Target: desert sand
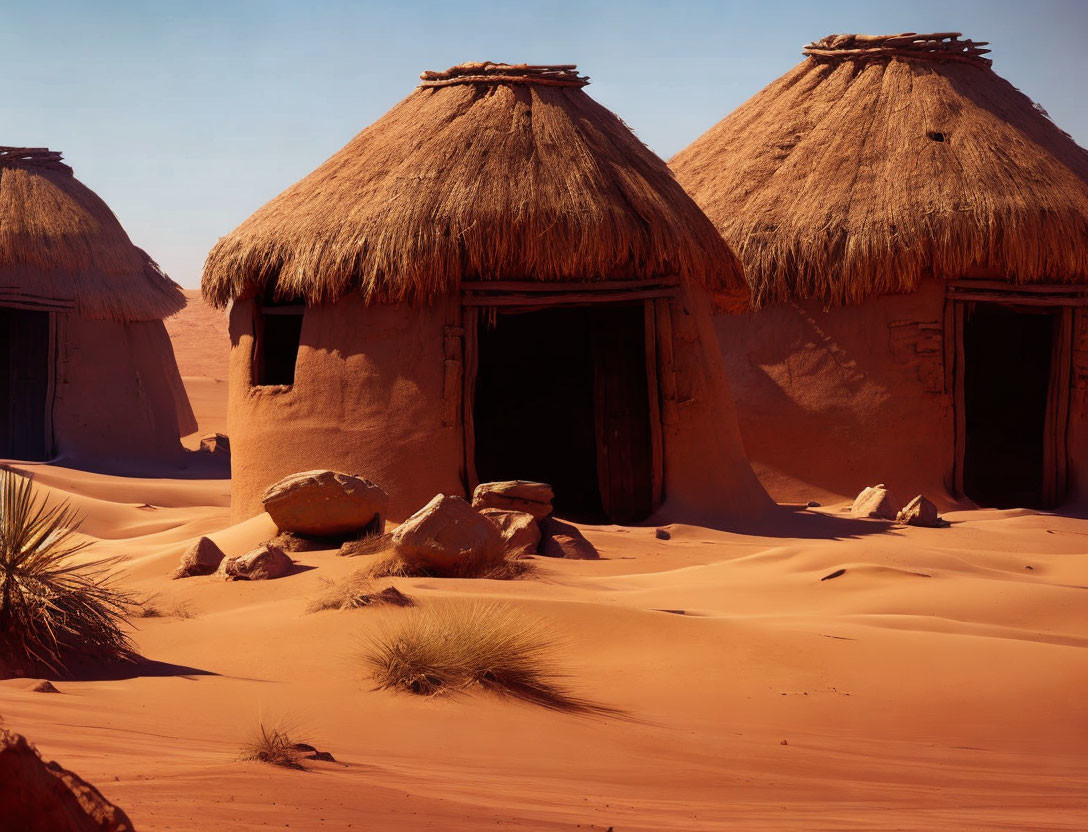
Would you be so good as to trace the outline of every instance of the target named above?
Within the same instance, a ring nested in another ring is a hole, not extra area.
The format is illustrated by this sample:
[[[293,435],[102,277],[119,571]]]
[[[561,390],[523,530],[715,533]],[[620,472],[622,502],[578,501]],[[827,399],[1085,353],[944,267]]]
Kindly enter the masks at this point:
[[[778,526],[751,535],[674,525],[664,541],[651,528],[581,527],[602,554],[600,561],[537,560],[538,574],[520,581],[392,579],[423,606],[465,599],[502,600],[546,622],[556,632],[555,658],[576,693],[622,712],[613,716],[575,716],[481,693],[428,699],[374,690],[355,655],[363,638],[405,612],[390,608],[305,613],[308,600],[361,565],[330,550],[296,554],[297,572],[272,582],[226,583],[211,577],[169,580],[184,548],[205,534],[234,556],[276,533],[266,514],[230,527],[228,479],[128,478],[20,463],[53,498],[70,500],[86,517],[82,530],[94,543],[86,556],[122,555],[124,587],[150,597],[164,616],[134,621],[137,646],[155,665],[136,672],[56,681],[60,695],[30,692],[30,680],[0,681],[0,710],[7,728],[27,735],[43,753],[86,778],[128,813],[139,830],[361,829],[868,830],[1080,830],[1088,824],[1088,520],[1023,511],[972,510],[947,513],[948,528],[915,528],[848,519],[842,505],[786,510]],[[224,319],[193,297],[187,310],[168,325],[201,432],[226,431],[226,339]],[[260,721],[288,720],[298,735],[336,756],[300,772],[237,760],[240,746]]]

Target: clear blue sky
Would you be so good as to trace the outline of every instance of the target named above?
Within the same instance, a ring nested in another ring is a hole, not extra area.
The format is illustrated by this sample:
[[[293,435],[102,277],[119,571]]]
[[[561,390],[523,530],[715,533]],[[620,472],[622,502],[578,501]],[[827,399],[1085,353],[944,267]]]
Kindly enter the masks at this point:
[[[362,2],[265,0],[261,2],[0,0],[0,64],[4,78],[0,102],[0,144],[46,146],[62,150],[78,176],[108,202],[131,235],[182,285],[195,288],[208,249],[260,205],[306,174],[413,89],[419,72],[470,60],[577,64],[593,81],[586,91],[620,115],[654,151],[667,158],[799,60],[803,43],[837,32],[961,31],[971,38],[992,41],[994,69],[1039,103],[1082,145],[1088,146],[1088,0],[1001,0],[766,2],[597,0],[534,2]]]

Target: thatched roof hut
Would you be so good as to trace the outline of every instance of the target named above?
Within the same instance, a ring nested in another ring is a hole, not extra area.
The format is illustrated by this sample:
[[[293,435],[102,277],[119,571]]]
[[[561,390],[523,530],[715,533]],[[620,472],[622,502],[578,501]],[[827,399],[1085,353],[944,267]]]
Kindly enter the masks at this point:
[[[642,144],[621,120],[582,91],[588,80],[569,67],[515,66],[486,62],[464,64],[443,72],[425,72],[417,89],[313,172],[264,206],[214,247],[207,260],[203,284],[205,298],[218,306],[276,281],[276,291],[317,303],[331,303],[355,292],[371,303],[426,302],[458,289],[462,281],[621,281],[666,276],[694,279],[714,292],[745,292],[740,267],[711,224],[679,186],[663,161]]]
[[[707,309],[708,291],[734,306],[747,304],[747,290],[736,257],[665,166],[615,115],[591,99],[575,67],[484,63],[425,73],[411,94],[307,177],[270,202],[215,246],[206,263],[202,290],[207,301],[231,307],[232,512],[237,520],[259,512],[264,487],[290,474],[323,466],[368,476],[391,492],[391,518],[402,519],[439,493],[466,494],[481,480],[538,479],[554,485],[559,513],[627,522],[666,508],[676,516],[713,520],[756,513],[770,505],[743,456]]]
[[[669,161],[679,179],[742,258],[756,306],[792,299],[816,299],[829,303],[856,303],[875,295],[916,290],[924,274],[949,280],[984,268],[1015,282],[1088,282],[1088,153],[1050,120],[1045,111],[992,70],[982,43],[959,39],[958,33],[883,36],[833,35],[807,45],[804,61],[746,102]]]
[[[125,469],[181,458],[180,436],[197,429],[162,320],[180,310],[186,302],[181,291],[142,250],[134,246],[107,205],[76,178],[59,153],[42,148],[0,147],[0,457],[33,460],[61,459],[84,465]]]
[[[176,313],[186,304],[180,288],[161,271],[156,263],[142,250],[133,245],[113,213],[98,196],[74,177],[72,169],[61,161],[61,153],[42,148],[0,147],[0,304],[5,298],[38,299],[70,303],[82,317],[127,321],[160,320]]]
[[[885,481],[907,498],[921,490],[947,503],[967,497],[987,506],[1055,506],[1069,497],[1088,502],[1088,172],[1088,155],[1035,104],[992,70],[985,43],[962,39],[958,33],[881,35],[833,35],[805,46],[805,60],[717,124],[670,161],[674,172],[741,257],[758,312],[720,323],[719,334],[735,393],[747,450],[772,494],[781,499],[829,499],[856,494],[863,486]]]

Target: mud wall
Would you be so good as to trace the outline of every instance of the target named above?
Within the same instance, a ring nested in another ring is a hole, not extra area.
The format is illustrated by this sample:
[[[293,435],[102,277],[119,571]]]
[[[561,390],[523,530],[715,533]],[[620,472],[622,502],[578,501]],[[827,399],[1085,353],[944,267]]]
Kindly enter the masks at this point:
[[[84,319],[74,314],[55,314],[55,344],[56,354],[52,421],[55,450],[61,460],[108,471],[126,472],[181,461],[183,453],[179,437],[196,429],[196,423],[181,381],[171,344],[162,321],[126,322]]]
[[[725,365],[717,345],[708,297],[700,290],[693,289],[669,302],[676,395],[675,406],[662,398],[665,482],[664,503],[654,517],[659,522],[683,522],[721,528],[737,528],[767,518],[775,506],[755,475],[746,455]]]
[[[782,502],[830,501],[853,498],[863,486],[884,481],[904,500],[920,492],[946,507],[953,501],[949,491],[954,461],[953,391],[946,385],[943,337],[945,284],[928,279],[916,293],[875,298],[862,306],[823,308],[817,303],[778,305],[745,315],[716,317],[715,327],[735,400],[743,441],[755,471],[773,498]]]
[[[402,520],[438,493],[465,494],[462,482],[463,436],[460,428],[443,426],[444,344],[445,304],[415,309],[407,306],[366,306],[354,295],[335,304],[306,308],[293,386],[257,386],[253,385],[254,301],[239,300],[230,312],[231,355],[228,421],[232,452],[232,519],[238,521],[262,512],[261,496],[267,486],[292,473],[325,467],[364,476],[384,487],[391,496],[390,519]]]

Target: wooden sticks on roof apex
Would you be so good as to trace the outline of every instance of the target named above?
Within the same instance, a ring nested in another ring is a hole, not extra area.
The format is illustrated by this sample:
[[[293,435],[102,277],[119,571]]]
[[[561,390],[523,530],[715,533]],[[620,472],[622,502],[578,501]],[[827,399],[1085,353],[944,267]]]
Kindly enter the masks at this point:
[[[47,148],[35,148],[0,146],[0,167],[32,167],[44,169],[63,171],[72,174],[72,168],[62,162],[62,153],[58,151],[52,151]]]
[[[589,83],[589,78],[578,74],[576,65],[533,65],[525,64],[515,65],[485,61],[464,63],[443,71],[426,71],[420,74],[421,87],[438,87],[471,83],[493,84],[498,83],[513,83],[571,87],[583,87]]]
[[[929,61],[957,61],[988,67],[993,62],[984,56],[991,51],[984,48],[989,42],[959,40],[963,33],[949,32],[922,34],[908,32],[895,35],[875,35],[843,34],[831,35],[809,44],[802,50],[804,54],[817,60],[830,61],[852,60],[859,61],[878,60],[896,57],[908,60]]]

